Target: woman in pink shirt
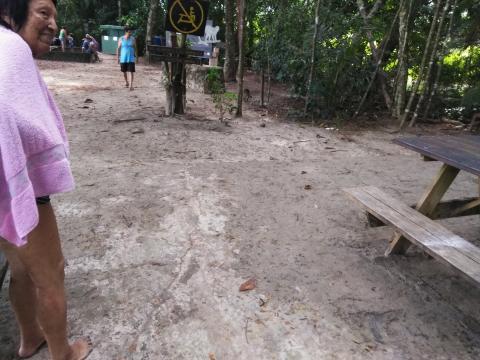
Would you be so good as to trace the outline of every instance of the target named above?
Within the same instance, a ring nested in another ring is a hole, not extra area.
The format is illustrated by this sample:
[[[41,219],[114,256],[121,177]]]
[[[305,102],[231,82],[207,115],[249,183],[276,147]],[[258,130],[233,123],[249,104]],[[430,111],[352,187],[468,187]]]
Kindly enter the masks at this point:
[[[20,330],[20,343],[18,354],[21,358],[33,356],[46,342],[53,360],[81,360],[87,357],[91,348],[89,341],[83,339],[69,344],[67,336],[66,305],[64,283],[64,261],[54,212],[50,202],[50,195],[71,190],[74,186],[68,158],[68,144],[61,116],[36,66],[34,58],[48,51],[51,42],[57,30],[56,19],[56,0],[0,0],[0,49],[9,49],[0,53],[0,248],[7,257],[11,269],[10,298]]]

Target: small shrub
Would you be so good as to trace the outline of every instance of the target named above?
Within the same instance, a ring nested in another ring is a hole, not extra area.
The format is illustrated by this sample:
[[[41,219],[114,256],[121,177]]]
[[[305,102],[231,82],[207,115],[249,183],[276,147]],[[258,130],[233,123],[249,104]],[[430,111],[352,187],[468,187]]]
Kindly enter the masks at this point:
[[[222,69],[218,68],[212,68],[207,71],[206,79],[207,87],[210,93],[213,102],[219,114],[219,119],[223,124],[225,121],[225,113],[228,111],[231,115],[236,109],[237,94],[226,91],[222,75]]]

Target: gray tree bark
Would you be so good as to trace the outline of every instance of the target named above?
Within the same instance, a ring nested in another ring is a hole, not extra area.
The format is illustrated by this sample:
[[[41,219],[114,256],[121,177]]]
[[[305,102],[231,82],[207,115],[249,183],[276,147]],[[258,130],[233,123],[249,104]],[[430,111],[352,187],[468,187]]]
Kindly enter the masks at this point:
[[[117,0],[118,8],[118,19],[120,19],[122,15],[122,2],[121,0]]]
[[[400,118],[403,114],[406,102],[406,94],[408,78],[408,66],[407,49],[409,25],[412,8],[413,4],[413,0],[402,0],[400,5],[399,22],[399,37],[398,60],[398,67],[397,72],[393,111],[393,116]]]
[[[425,68],[426,63],[428,55],[430,51],[432,41],[435,31],[440,11],[440,7],[442,0],[437,0],[437,3],[435,7],[434,14],[428,37],[426,43],[420,67],[419,73],[414,85],[411,93],[404,113],[401,118],[400,129],[403,129],[407,123],[409,119],[410,113],[417,93],[424,76]]]
[[[450,16],[449,23],[449,27],[447,33],[446,39],[443,43],[442,53],[438,60],[438,64],[437,71],[432,90],[429,97],[425,111],[423,117],[425,120],[429,115],[431,106],[433,98],[438,90],[438,86],[443,67],[443,62],[445,57],[448,50],[448,46],[451,40],[451,37],[454,19],[455,12],[458,4],[458,0],[455,0],[454,4],[453,4]]]
[[[244,32],[245,18],[245,0],[237,0],[238,27],[238,34],[239,54],[237,74],[238,91],[237,96],[237,104],[236,117],[242,117],[243,94],[243,90],[244,84],[243,85],[244,75],[244,56],[245,58],[244,50],[245,30]]]
[[[377,48],[373,34],[371,30],[370,24],[370,20],[376,13],[383,4],[383,0],[377,0],[369,13],[367,13],[365,5],[363,0],[357,0],[357,5],[359,9],[360,15],[362,16],[365,26],[365,33],[367,36],[372,53],[373,58],[375,65],[384,60],[379,58],[378,48]],[[378,79],[382,92],[387,108],[391,110],[392,104],[392,100],[389,94],[387,84],[387,77],[385,73],[382,69],[379,69],[379,74]]]
[[[400,13],[401,9],[399,9],[396,14],[391,24],[391,26],[383,42],[384,46],[382,47],[378,56],[379,60],[376,65],[375,69],[368,86],[366,91],[363,96],[358,106],[356,111],[353,116],[355,119],[359,114],[365,102],[373,84],[378,75],[382,65],[385,50],[393,32],[395,26]]]
[[[411,127],[414,125],[418,117],[418,114],[425,98],[425,96],[429,87],[428,84],[430,80],[434,62],[437,56],[437,52],[438,46],[443,29],[444,19],[445,21],[446,14],[450,6],[450,0],[446,0],[439,22],[437,31],[432,50],[430,56],[427,73],[425,79],[423,88],[421,92],[421,95],[418,101],[413,115],[409,125]]]
[[[145,44],[147,45],[146,52],[147,58],[149,54],[148,50],[148,46],[151,44],[151,40],[153,33],[153,29],[155,25],[155,20],[158,8],[159,3],[158,0],[150,0],[149,12],[148,14],[146,32],[146,37]]]
[[[224,0],[225,14],[225,51],[224,74],[224,79],[228,82],[232,82],[236,80],[235,67],[236,67],[235,60],[235,53],[236,45],[234,33],[234,0]]]
[[[307,116],[308,107],[310,103],[311,91],[314,73],[315,65],[316,46],[318,38],[319,28],[319,18],[320,14],[321,0],[317,0],[316,8],[315,13],[315,20],[314,31],[313,35],[311,52],[310,67],[309,75],[307,85],[307,89],[305,101],[304,112],[304,116]]]

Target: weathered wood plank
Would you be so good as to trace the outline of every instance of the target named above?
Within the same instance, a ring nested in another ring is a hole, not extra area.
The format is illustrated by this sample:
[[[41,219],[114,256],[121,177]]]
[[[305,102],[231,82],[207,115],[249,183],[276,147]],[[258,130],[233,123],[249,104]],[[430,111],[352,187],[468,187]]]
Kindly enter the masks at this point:
[[[174,48],[155,45],[147,45],[148,49],[150,53],[155,54],[170,56],[175,55],[182,55],[199,56],[203,56],[204,52],[202,51],[189,49],[187,48]]]
[[[440,202],[434,212],[430,215],[428,217],[434,220],[476,215],[480,215],[480,206],[478,197],[473,198],[454,200]],[[369,227],[381,227],[386,225],[378,219],[377,219],[367,212],[367,220]],[[417,205],[410,205],[410,207],[415,209]]]
[[[452,213],[453,216],[460,216],[463,214],[473,211],[478,211],[480,208],[480,199],[477,199],[475,200],[465,204],[457,209],[455,209]]]
[[[446,192],[458,174],[460,170],[447,164],[443,164],[440,170],[417,204],[416,209],[419,212],[430,217],[437,207]],[[399,235],[393,238],[386,253],[387,256],[393,254],[404,254],[408,249],[411,243]]]
[[[433,219],[445,219],[450,218],[476,215],[480,215],[480,206],[470,206],[479,198],[470,198],[466,199],[452,200],[439,203],[437,207],[433,213],[429,217]]]
[[[202,65],[202,60],[201,58],[197,58],[189,57],[181,58],[173,56],[160,55],[156,54],[149,54],[149,62],[152,63],[162,63],[166,61],[167,62],[175,62],[180,63]]]
[[[428,216],[429,214],[433,213],[437,206],[440,202],[446,192],[457,176],[460,170],[451,166],[444,164],[441,168],[439,172],[434,179],[429,188],[425,192],[418,202],[416,209],[423,214]]]
[[[383,201],[390,206],[395,209],[410,221],[415,224],[423,228],[446,244],[451,244],[456,245],[462,243],[458,250],[468,257],[474,257],[480,265],[480,248],[477,247],[459,236],[454,234],[446,228],[420,213],[416,210],[409,207],[405,204],[395,199],[377,188],[371,187],[368,191],[371,196],[375,197],[378,201]]]
[[[437,161],[437,160],[427,156],[422,155],[422,157],[423,161],[428,162],[433,162]]]
[[[479,283],[480,281],[480,249],[462,238],[454,234],[447,229],[405,204],[404,204],[373,187],[363,187],[365,188],[345,189],[348,194],[376,217],[393,226],[404,236],[410,241],[421,248],[433,257],[457,270],[469,279]]]
[[[480,136],[476,135],[468,135],[466,136],[431,136],[411,137],[395,139],[394,143],[410,149],[423,155],[443,162],[459,169],[464,170],[480,177]]]

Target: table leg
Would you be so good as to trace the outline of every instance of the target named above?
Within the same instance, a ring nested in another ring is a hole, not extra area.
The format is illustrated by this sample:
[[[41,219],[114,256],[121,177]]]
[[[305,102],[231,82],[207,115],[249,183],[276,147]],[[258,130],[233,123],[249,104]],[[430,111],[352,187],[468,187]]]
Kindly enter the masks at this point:
[[[419,212],[429,217],[433,213],[450,186],[457,176],[460,170],[451,166],[444,164],[430,186],[418,202],[416,208]],[[385,254],[387,256],[394,254],[403,254],[407,251],[411,244],[408,240],[396,232]]]

